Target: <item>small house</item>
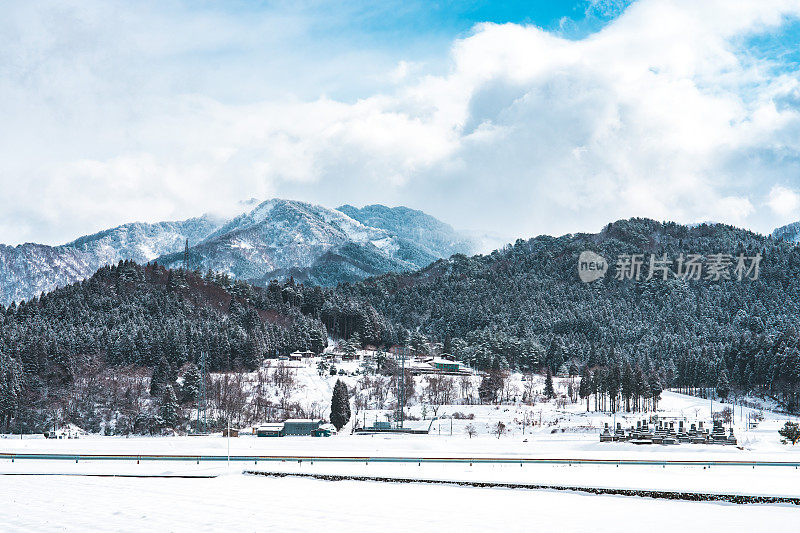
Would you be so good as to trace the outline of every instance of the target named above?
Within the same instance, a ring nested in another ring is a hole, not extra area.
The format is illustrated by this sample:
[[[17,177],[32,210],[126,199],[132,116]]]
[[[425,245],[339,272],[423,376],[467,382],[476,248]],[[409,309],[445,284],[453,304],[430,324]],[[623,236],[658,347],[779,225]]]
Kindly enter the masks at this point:
[[[264,424],[258,427],[255,434],[259,437],[279,437],[283,436],[284,423],[267,423],[269,424]]]
[[[459,362],[440,358],[437,358],[432,361],[433,368],[439,371],[452,372],[458,372],[461,366]]]
[[[293,361],[299,361],[303,359],[308,358],[314,357],[314,353],[310,351],[294,351],[289,355],[289,359]]]

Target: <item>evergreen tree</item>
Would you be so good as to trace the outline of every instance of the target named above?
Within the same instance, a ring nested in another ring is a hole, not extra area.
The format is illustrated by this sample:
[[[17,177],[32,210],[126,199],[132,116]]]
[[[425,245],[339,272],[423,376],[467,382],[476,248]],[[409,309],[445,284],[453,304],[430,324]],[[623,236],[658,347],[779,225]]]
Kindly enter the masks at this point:
[[[156,397],[160,396],[165,385],[170,384],[170,376],[172,372],[171,368],[165,357],[163,355],[159,360],[157,365],[153,371],[150,384],[150,392],[151,396]]]
[[[491,373],[489,373],[482,378],[478,388],[478,395],[482,403],[493,403],[496,399],[496,387],[495,380]]]
[[[800,424],[793,422],[789,422],[787,421],[783,428],[779,429],[779,435],[783,437],[788,441],[795,445],[798,440],[800,440]]]
[[[338,431],[347,424],[350,419],[351,415],[347,385],[338,378],[332,393],[330,421],[335,426]]]
[[[659,400],[660,402],[660,397],[663,390],[663,386],[661,381],[658,375],[655,372],[651,374],[649,381],[649,385],[653,406],[653,411],[656,411]]]
[[[22,367],[19,361],[0,351],[0,429],[7,431],[11,418],[17,410],[22,392]]]
[[[198,397],[202,378],[196,365],[191,364],[184,375],[184,380],[181,389],[181,396],[180,400],[182,404],[187,404],[195,402]]]
[[[548,366],[546,373],[544,392],[544,395],[549,399],[555,398],[555,393],[554,389],[552,372]]]
[[[165,427],[174,428],[177,426],[179,419],[179,408],[174,388],[170,386],[164,386],[160,402],[159,415]]]
[[[592,392],[592,378],[591,373],[587,365],[582,372],[579,388],[579,396],[586,399],[586,407],[587,413],[589,410],[589,398]]]
[[[723,399],[723,400],[727,398],[730,392],[730,386],[727,371],[723,368],[720,372],[717,381],[716,388],[716,392],[719,397]]]
[[[622,394],[625,401],[625,408],[626,412],[630,412],[630,400],[633,394],[633,390],[635,385],[635,379],[632,367],[629,362],[626,361],[622,369],[621,388]]]
[[[325,347],[327,342],[323,333],[320,329],[316,328],[312,328],[309,332],[309,338],[310,350],[316,354],[322,353]]]
[[[355,331],[351,336],[349,340],[349,344],[355,349],[353,350],[358,350],[362,348],[362,341],[361,336],[358,331]]]

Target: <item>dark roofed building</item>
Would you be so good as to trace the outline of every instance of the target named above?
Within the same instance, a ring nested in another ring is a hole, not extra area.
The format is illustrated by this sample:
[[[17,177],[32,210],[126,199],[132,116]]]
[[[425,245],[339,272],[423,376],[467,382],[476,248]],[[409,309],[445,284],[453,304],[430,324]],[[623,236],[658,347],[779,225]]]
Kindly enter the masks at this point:
[[[321,427],[324,422],[323,420],[302,419],[287,419],[283,425],[283,435],[288,436],[310,436]]]

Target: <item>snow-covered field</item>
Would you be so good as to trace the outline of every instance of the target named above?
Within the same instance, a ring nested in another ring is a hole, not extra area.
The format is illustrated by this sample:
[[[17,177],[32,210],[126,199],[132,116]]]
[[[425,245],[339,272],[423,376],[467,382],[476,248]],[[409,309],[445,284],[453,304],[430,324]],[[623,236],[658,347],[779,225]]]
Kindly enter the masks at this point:
[[[333,530],[396,530],[414,527],[425,529],[602,531],[619,530],[621,520],[662,532],[691,524],[691,530],[713,527],[734,531],[759,531],[797,517],[800,508],[783,505],[732,505],[542,491],[346,481],[335,482],[293,478],[276,478],[242,475],[243,470],[361,475],[458,481],[483,481],[800,497],[800,475],[794,467],[586,465],[501,464],[333,463],[316,461],[250,462],[141,461],[65,461],[1,459],[0,474],[63,474],[38,476],[0,475],[0,487],[8,502],[0,508],[0,522],[5,530],[128,530],[139,529],[178,530],[217,529],[221,525],[242,530],[306,530],[322,527]],[[409,424],[433,428],[429,435],[350,435],[348,430],[329,438],[294,437],[262,438],[246,435],[228,440],[218,435],[203,437],[112,437],[90,436],[75,440],[49,440],[34,436],[0,438],[0,453],[227,455],[229,443],[231,455],[347,457],[460,457],[685,460],[800,461],[800,448],[782,444],[776,430],[788,417],[764,411],[764,419],[755,430],[745,428],[748,410],[736,408],[734,424],[740,447],[684,444],[671,446],[599,443],[598,428],[616,418],[602,413],[586,413],[585,402],[557,407],[553,401],[529,406],[441,406],[438,415],[460,413],[472,419],[420,420]],[[709,401],[665,391],[658,415],[708,419]],[[86,474],[121,475],[215,475],[214,479],[115,478],[79,477]],[[616,420],[628,426],[645,415],[617,413]],[[389,411],[360,412],[367,423]],[[507,432],[498,437],[491,431],[499,420],[506,424]],[[478,433],[471,439],[464,430],[471,423]],[[422,407],[419,403],[410,410],[419,417]]]
[[[0,521],[5,531],[220,531],[382,531],[619,531],[623,523],[634,524],[637,530],[653,531],[706,530],[737,531],[763,531],[774,527],[783,530],[798,519],[798,508],[782,505],[738,505],[676,501],[544,491],[490,489],[414,484],[391,484],[351,481],[332,482],[291,478],[274,479],[257,476],[229,475],[211,479],[154,479],[55,477],[2,477],[5,504],[0,507]]]

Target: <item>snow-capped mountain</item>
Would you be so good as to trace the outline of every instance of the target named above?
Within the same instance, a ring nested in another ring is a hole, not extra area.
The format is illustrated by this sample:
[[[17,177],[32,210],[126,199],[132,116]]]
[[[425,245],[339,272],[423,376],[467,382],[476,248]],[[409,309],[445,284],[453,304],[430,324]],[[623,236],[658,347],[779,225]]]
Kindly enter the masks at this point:
[[[790,242],[800,242],[800,222],[795,222],[778,228],[773,231],[772,236],[778,239]]]
[[[122,259],[129,259],[141,263],[146,263],[158,257],[184,249],[187,239],[190,247],[199,242],[227,221],[206,214],[201,217],[179,221],[150,224],[138,222],[127,224],[80,238],[64,246],[86,252],[94,256],[103,264],[115,263]]]
[[[137,222],[123,225],[91,235],[82,237],[65,245],[55,246],[27,243],[15,247],[0,245],[0,304],[7,304],[13,301],[19,301],[89,277],[102,266],[129,259],[144,263],[164,254],[183,250],[187,238],[190,245],[199,241],[225,222],[208,215],[181,221],[150,224]]]
[[[263,284],[272,279],[293,276],[300,281],[326,285],[362,279],[371,275],[415,269],[456,253],[472,253],[477,249],[472,240],[426,213],[402,207],[390,208],[378,204],[359,209],[348,205],[337,210],[297,201],[274,199],[263,202],[250,211],[229,220],[218,219],[207,215],[182,221],[153,223],[130,223],[80,238],[61,246],[25,244],[14,247],[0,245],[0,305],[25,299],[90,276],[102,266],[128,259],[143,263],[155,260],[170,267],[183,267],[185,240],[190,246],[190,267],[226,272],[235,277]]]
[[[457,253],[468,253],[474,250],[475,244],[463,234],[456,231],[449,225],[423,212],[405,207],[390,208],[382,205],[368,205],[360,209],[347,204],[336,209],[365,225],[383,229],[397,236],[400,246],[397,254],[402,259],[422,267],[442,257],[448,257]]]
[[[235,218],[215,231],[200,243],[190,249],[190,267],[226,272],[235,277],[263,284],[271,279],[293,276],[299,280],[325,285],[358,280],[371,275],[415,269],[457,252],[468,253],[472,250],[468,242],[458,239],[452,228],[421,212],[400,208],[407,219],[403,228],[401,223],[390,223],[392,210],[383,206],[370,206],[364,210],[379,212],[385,216],[364,217],[364,222],[348,214],[361,215],[361,211],[348,205],[337,210],[297,201],[274,199],[262,203],[250,212]],[[183,260],[182,254],[173,254],[157,260],[167,266],[179,266]]]
[[[72,248],[56,247],[30,243],[14,246],[0,245],[0,304],[5,304],[26,299],[90,276],[97,270],[94,259],[88,254]]]

